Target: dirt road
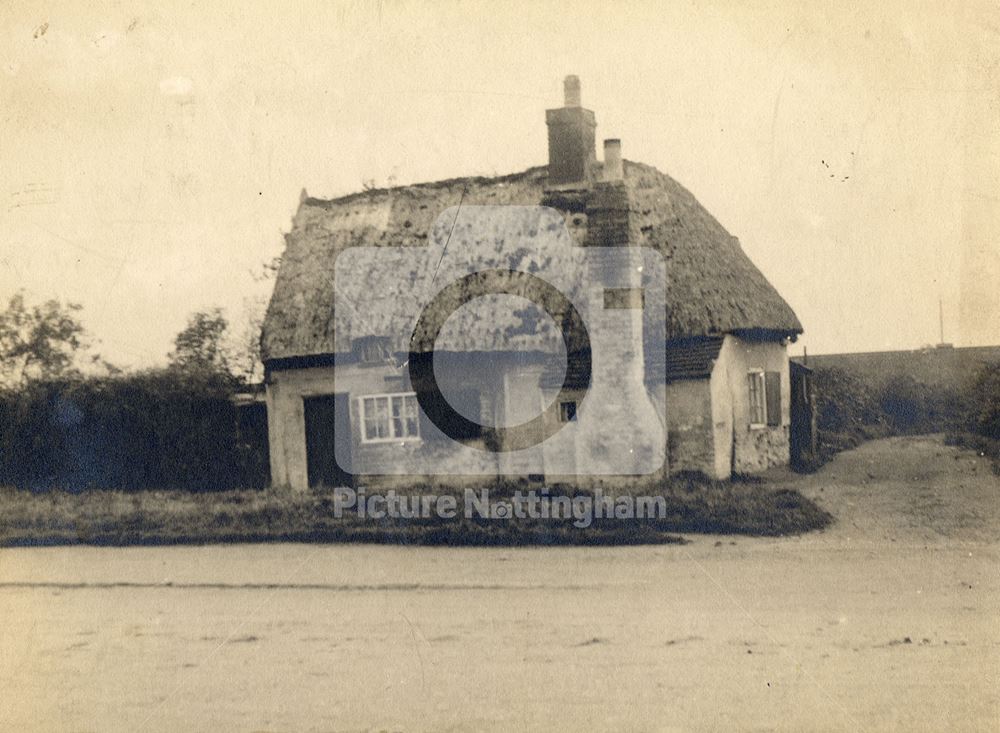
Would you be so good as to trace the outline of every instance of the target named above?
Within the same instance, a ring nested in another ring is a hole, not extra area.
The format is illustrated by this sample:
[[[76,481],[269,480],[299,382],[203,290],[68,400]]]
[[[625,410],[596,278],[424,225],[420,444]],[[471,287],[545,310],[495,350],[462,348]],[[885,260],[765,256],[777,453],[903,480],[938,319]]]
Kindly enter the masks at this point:
[[[985,460],[930,439],[894,439],[861,446],[809,477],[774,475],[822,502],[839,520],[825,532],[785,540],[694,536],[688,546],[605,548],[446,549],[360,546],[257,545],[220,547],[3,549],[0,559],[0,730],[269,730],[659,730],[998,730],[1000,724],[1000,483]]]

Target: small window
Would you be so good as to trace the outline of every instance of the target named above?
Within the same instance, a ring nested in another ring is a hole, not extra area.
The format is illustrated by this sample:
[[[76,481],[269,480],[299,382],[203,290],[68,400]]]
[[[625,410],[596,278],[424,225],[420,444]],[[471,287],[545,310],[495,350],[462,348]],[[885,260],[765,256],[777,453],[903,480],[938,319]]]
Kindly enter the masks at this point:
[[[577,401],[566,401],[560,403],[560,410],[559,412],[560,422],[574,422],[577,418]]]
[[[392,394],[363,396],[359,399],[362,425],[362,442],[373,442],[420,438],[419,422],[419,409],[415,394],[411,393]]]
[[[767,418],[765,393],[766,389],[765,371],[761,370],[756,370],[748,373],[749,417],[749,422],[752,427],[762,427],[766,425]]]
[[[776,371],[752,370],[748,374],[749,422],[752,427],[777,426],[781,425],[781,373]]]
[[[390,338],[382,337],[369,336],[356,339],[352,342],[352,350],[359,361],[363,364],[376,364],[383,363],[392,357]]]

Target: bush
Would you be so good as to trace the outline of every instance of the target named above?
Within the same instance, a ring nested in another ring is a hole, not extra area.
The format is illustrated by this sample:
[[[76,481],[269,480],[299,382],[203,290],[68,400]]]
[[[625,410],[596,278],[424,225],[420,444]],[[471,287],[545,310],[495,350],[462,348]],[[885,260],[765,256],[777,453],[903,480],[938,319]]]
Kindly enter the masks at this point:
[[[971,407],[968,398],[949,388],[935,388],[908,376],[896,376],[889,380],[880,392],[880,404],[887,421],[896,434],[922,434],[949,431],[967,422]]]
[[[965,422],[949,432],[945,439],[948,444],[956,445],[974,450],[992,459],[993,472],[1000,476],[1000,363],[988,363],[978,372],[971,389],[971,398]]]
[[[879,404],[888,422],[896,433],[909,433],[916,432],[916,428],[927,421],[927,409],[926,396],[918,383],[912,377],[900,375],[890,379],[879,395]]]
[[[891,432],[876,391],[862,379],[842,369],[830,367],[816,369],[813,376],[816,400],[818,459],[812,468],[816,468],[838,452],[855,447],[866,440],[887,435]]]
[[[978,374],[972,389],[972,403],[975,407],[970,417],[968,428],[974,433],[995,441],[1000,441],[1000,362],[985,365]]]
[[[852,448],[867,440],[895,435],[956,431],[967,425],[975,405],[985,404],[989,401],[981,394],[963,394],[956,390],[934,387],[906,375],[893,376],[879,388],[850,371],[834,367],[820,368],[814,370],[814,383],[817,396],[816,404],[819,457],[815,469],[839,451]]]
[[[858,377],[844,370],[837,368],[819,368],[814,373],[814,382],[816,393],[817,425],[819,430],[835,434],[860,434],[865,426],[885,426],[885,421],[877,395],[871,387]]]

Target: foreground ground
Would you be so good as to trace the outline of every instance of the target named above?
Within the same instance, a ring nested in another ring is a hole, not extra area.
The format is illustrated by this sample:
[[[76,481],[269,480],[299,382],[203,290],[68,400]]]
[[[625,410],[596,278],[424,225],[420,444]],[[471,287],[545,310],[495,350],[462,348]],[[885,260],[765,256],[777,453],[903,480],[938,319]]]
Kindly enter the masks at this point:
[[[986,460],[932,438],[879,440],[842,455],[814,476],[773,475],[825,506],[838,520],[826,531],[781,540],[690,535],[688,545],[497,549],[282,544],[190,547],[0,549],[0,730],[434,730],[996,730],[1000,725],[1000,485]]]

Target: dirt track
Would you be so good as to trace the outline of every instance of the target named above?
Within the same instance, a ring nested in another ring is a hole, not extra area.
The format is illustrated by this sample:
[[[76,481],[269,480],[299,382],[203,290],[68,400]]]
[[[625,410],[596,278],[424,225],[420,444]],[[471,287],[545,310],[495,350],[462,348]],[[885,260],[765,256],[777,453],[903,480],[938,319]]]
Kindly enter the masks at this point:
[[[970,451],[944,445],[940,435],[872,441],[836,457],[835,461],[816,474],[797,477],[789,472],[775,472],[768,477],[775,481],[787,480],[804,494],[822,503],[838,520],[833,527],[817,537],[826,542],[835,542],[976,543],[997,544],[1000,540],[1000,478],[993,474],[990,461]]]
[[[689,546],[501,550],[287,545],[111,549],[107,548],[0,549],[0,730],[515,730],[998,730],[1000,721],[1000,482],[985,459],[944,446],[936,439],[894,439],[861,446],[810,477],[775,474],[823,503],[839,520],[826,532],[780,540],[694,536]]]

